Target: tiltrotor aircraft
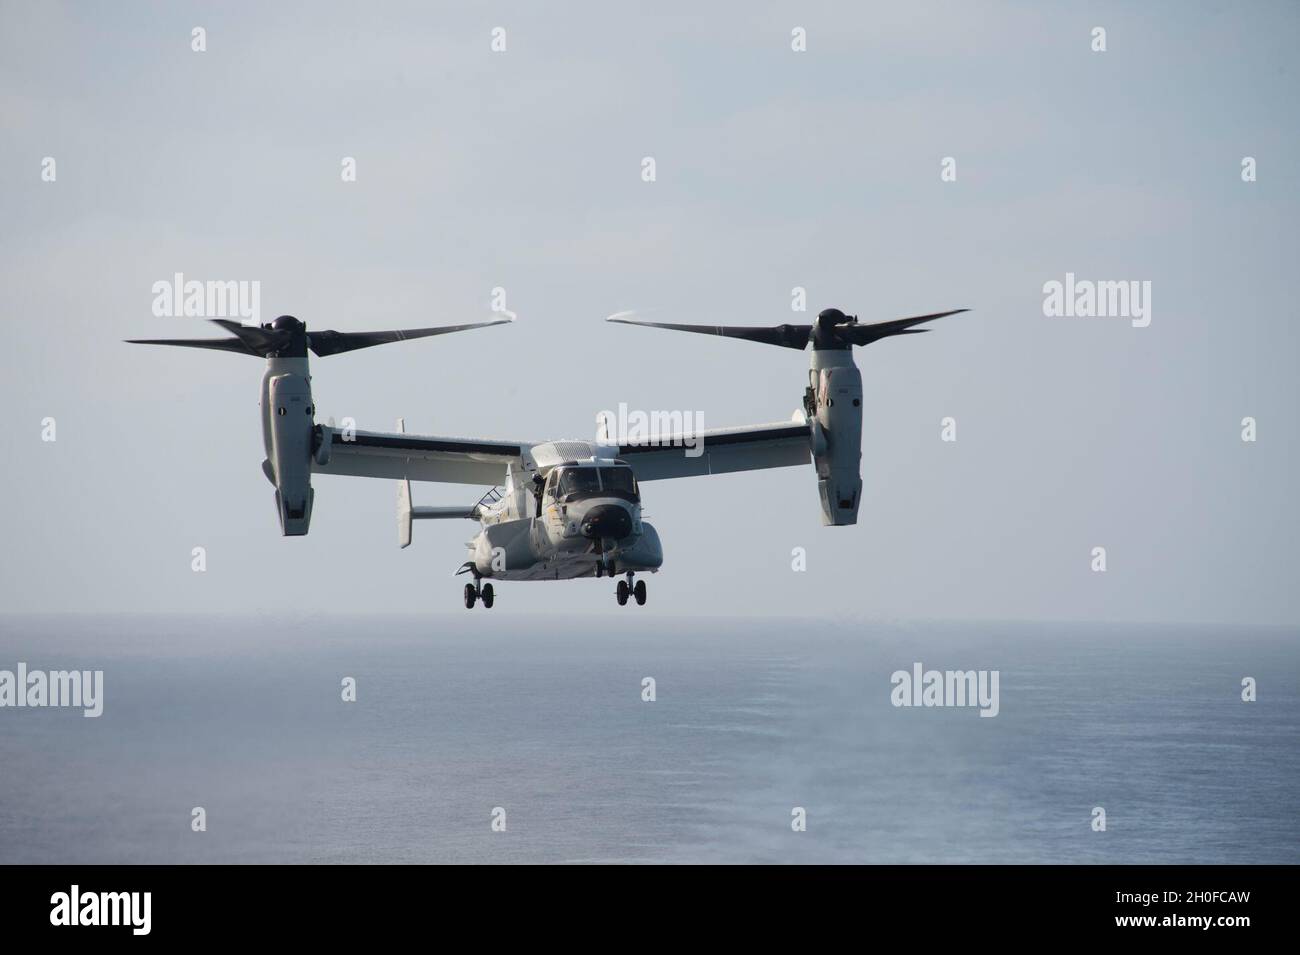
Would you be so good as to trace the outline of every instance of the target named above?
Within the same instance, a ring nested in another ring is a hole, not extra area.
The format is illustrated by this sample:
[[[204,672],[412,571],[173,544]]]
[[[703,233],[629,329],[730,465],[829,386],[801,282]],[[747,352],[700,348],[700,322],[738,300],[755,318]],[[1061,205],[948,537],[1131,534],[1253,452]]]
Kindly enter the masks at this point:
[[[316,423],[307,351],[321,357],[381,344],[502,324],[510,320],[419,329],[370,332],[311,331],[295,317],[283,316],[257,327],[216,319],[233,337],[213,340],[131,340],[136,343],[216,349],[266,358],[261,401],[265,475],[275,488],[275,501],[284,536],[307,535],[314,500],[313,473],[397,480],[399,546],[410,546],[415,519],[473,519],[482,525],[459,571],[474,577],[464,588],[464,606],[494,606],[493,581],[618,577],[617,603],[646,603],[646,583],[635,574],[658,572],[664,558],[656,528],[641,518],[641,482],[814,463],[824,525],[854,525],[861,498],[862,383],[851,349],[889,337],[927,331],[912,326],[963,312],[966,308],[865,325],[836,309],[826,309],[812,323],[759,327],[664,324],[611,316],[608,321],[736,338],[801,350],[812,344],[810,370],[802,404],[789,421],[634,439],[612,435],[606,421],[599,426],[596,440],[512,441],[407,434],[400,418],[396,432],[363,431]],[[423,507],[412,505],[411,481],[490,485],[492,489],[469,507]]]

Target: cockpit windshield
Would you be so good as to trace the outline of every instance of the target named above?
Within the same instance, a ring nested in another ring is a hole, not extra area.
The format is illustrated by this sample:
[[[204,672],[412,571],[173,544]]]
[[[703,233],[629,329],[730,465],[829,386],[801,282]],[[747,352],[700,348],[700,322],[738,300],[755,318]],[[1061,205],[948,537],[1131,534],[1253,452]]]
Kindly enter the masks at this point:
[[[563,470],[557,483],[557,496],[562,499],[572,500],[579,496],[589,496],[599,492],[600,488],[597,469],[571,467]]]
[[[560,469],[548,486],[556,499],[569,502],[596,496],[620,497],[636,503],[639,498],[639,491],[631,468],[626,466],[608,467],[586,467],[568,466]]]
[[[600,470],[602,490],[609,495],[624,497],[634,501],[638,498],[638,491],[631,467],[601,467]]]

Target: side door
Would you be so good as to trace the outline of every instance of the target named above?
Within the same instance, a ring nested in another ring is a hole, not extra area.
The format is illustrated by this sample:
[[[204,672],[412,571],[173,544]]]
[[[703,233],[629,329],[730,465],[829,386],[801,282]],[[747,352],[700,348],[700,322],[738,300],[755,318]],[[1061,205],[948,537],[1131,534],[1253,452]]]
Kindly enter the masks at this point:
[[[565,525],[564,508],[558,499],[557,492],[562,469],[553,468],[549,474],[544,487],[542,499],[542,520],[548,536],[554,542],[562,539]]]

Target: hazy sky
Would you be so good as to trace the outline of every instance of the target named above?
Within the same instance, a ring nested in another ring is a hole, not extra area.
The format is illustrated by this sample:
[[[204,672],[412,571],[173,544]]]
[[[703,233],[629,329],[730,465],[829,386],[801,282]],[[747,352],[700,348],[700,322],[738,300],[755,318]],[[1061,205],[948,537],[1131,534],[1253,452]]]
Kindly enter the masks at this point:
[[[411,431],[509,438],[591,437],[601,408],[701,411],[708,427],[785,420],[800,402],[808,356],[757,345],[604,325],[621,308],[656,308],[662,320],[776,324],[835,305],[868,321],[957,307],[975,309],[919,335],[857,350],[865,381],[864,494],[857,527],[822,528],[811,467],[646,485],[645,507],[666,548],[647,608],[619,612],[1276,622],[1300,621],[1297,417],[1297,72],[1300,8],[1292,3],[888,4],[31,4],[0,1],[0,294],[5,332],[0,596],[9,611],[390,609],[456,611],[469,523],[420,524],[411,550],[397,549],[392,483],[320,476],[310,537],[281,539],[257,426],[261,361],[233,355],[121,345],[123,337],[210,335],[203,321],[152,316],[152,283],[172,277],[260,281],[263,319],[290,312],[316,328],[371,329],[486,320],[492,287],[505,287],[516,325],[314,361],[318,411],[386,430],[403,414]],[[1082,279],[1151,281],[1151,322],[1043,316],[1043,284],[1070,272]],[[502,584],[493,614],[616,612],[609,581]],[[416,485],[417,504],[472,502],[485,488]],[[792,287],[808,289],[809,313],[790,312]],[[1090,571],[1092,547],[1107,547],[1107,573]],[[191,572],[192,547],[207,547],[208,572]],[[791,548],[807,548],[808,572],[791,571]],[[1258,419],[1258,441],[1241,441],[1241,418]],[[957,442],[940,441],[942,417],[957,419]],[[357,182],[341,182],[342,157],[356,157]],[[1256,157],[1258,182],[1241,181],[1244,156]],[[940,180],[942,158],[956,158],[957,181]],[[207,52],[191,51],[193,27],[206,28]],[[57,419],[57,442],[41,441],[43,418]],[[657,182],[641,181],[644,156],[656,158]],[[791,51],[793,28],[807,30],[807,52]],[[43,157],[56,159],[57,181],[41,181]],[[1106,28],[1106,52],[1092,51],[1093,27]],[[499,25],[508,49],[489,48]]]

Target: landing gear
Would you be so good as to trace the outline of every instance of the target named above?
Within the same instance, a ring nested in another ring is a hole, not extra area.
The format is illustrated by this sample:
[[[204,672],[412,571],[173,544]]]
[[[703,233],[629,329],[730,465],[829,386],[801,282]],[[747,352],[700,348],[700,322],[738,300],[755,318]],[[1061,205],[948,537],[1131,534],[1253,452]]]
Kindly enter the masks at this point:
[[[645,605],[647,597],[647,589],[644,580],[637,580],[633,586],[633,572],[628,572],[626,578],[618,582],[616,592],[616,598],[619,605],[623,606],[627,604],[629,597],[633,597],[638,605]]]
[[[494,603],[494,590],[491,583],[479,585],[477,581],[473,583],[467,583],[464,588],[464,604],[467,609],[472,609],[480,598],[485,608],[490,609]]]

